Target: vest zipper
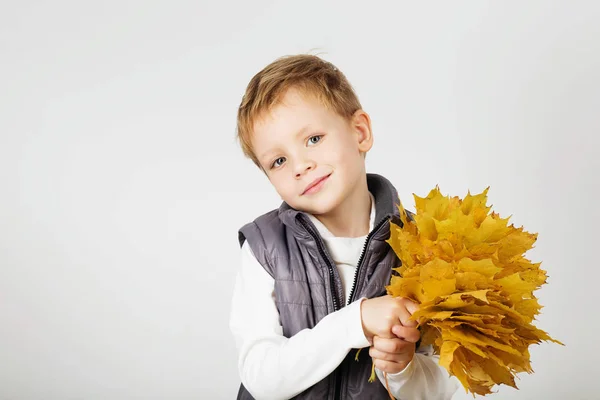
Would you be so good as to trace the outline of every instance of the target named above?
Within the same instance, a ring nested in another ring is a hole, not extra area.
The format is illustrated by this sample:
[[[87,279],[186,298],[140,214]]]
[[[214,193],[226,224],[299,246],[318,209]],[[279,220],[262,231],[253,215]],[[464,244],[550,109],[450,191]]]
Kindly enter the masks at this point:
[[[327,267],[329,272],[329,280],[331,288],[334,312],[340,310],[340,304],[336,295],[338,290],[335,290],[335,279],[333,269],[334,267],[329,259],[329,257],[325,251],[323,244],[319,235],[308,223],[301,218],[299,218],[300,223],[313,238],[314,239],[320,254],[323,259],[327,263]],[[385,222],[389,221],[389,217],[385,217],[380,221],[377,224],[367,237],[358,261],[354,275],[354,279],[348,300],[348,304],[352,303],[356,289],[357,280],[359,271],[372,238],[381,228]],[[340,398],[342,382],[337,373],[334,378],[335,388],[335,393],[333,398],[337,400]],[[344,367],[342,364],[342,371]]]
[[[334,273],[333,266],[326,252],[325,251],[319,235],[312,227],[301,218],[299,218],[299,221],[303,226],[313,237],[317,245],[321,257],[327,262],[330,281],[334,311],[340,310],[340,303],[339,303],[336,295]],[[359,270],[364,258],[369,243],[372,237],[390,218],[386,217],[381,220],[369,234],[366,239],[357,266],[349,299],[348,304],[352,302],[356,287]],[[341,391],[341,380],[337,373],[334,378],[335,384],[334,400],[339,400]],[[344,370],[344,364],[340,367]]]
[[[337,291],[335,285],[334,273],[333,266],[325,250],[318,233],[314,231],[312,227],[301,218],[298,218],[300,222],[311,235],[315,240],[318,249],[321,256],[325,261],[327,263],[330,281],[334,311],[338,311],[341,307],[337,297]]]
[[[354,297],[357,284],[358,275],[364,259],[365,254],[371,239],[379,229],[383,226],[385,222],[389,221],[389,216],[382,219],[374,228],[369,234],[366,239],[360,256],[357,265],[349,298],[348,305],[352,303]]]
[[[353,281],[353,283],[348,302],[348,305],[352,303],[356,288],[359,271],[364,259],[365,254],[371,239],[375,234],[382,227],[385,222],[389,220],[389,216],[382,219],[368,235],[366,239],[358,262]],[[341,379],[337,379],[336,394],[335,400],[337,400],[339,395],[341,392]],[[344,369],[344,365],[342,365],[342,372]]]
[[[325,252],[323,244],[321,243],[321,239],[317,232],[315,232],[311,226],[301,218],[299,218],[299,221],[314,239],[317,245],[317,247],[321,256],[325,261],[327,263],[330,281],[334,311],[338,311],[340,308],[340,303],[337,298],[337,292],[335,284],[333,265],[330,261],[328,256]],[[341,385],[340,378],[336,372],[333,377],[334,383],[334,400],[338,400],[340,396],[341,389]]]

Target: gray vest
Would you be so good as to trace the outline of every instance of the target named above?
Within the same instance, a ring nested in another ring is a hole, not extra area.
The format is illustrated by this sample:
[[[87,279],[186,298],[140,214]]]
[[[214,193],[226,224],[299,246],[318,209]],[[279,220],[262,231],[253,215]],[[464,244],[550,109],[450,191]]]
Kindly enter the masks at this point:
[[[314,327],[323,317],[345,306],[341,280],[337,268],[316,228],[305,213],[298,211],[283,203],[279,208],[261,216],[241,228],[239,232],[240,246],[247,240],[258,261],[274,279],[275,300],[285,337],[291,337],[303,329]],[[389,238],[389,220],[400,225],[397,192],[387,179],[375,174],[367,174],[368,188],[375,199],[376,214],[373,231],[369,232],[356,272],[351,292],[350,303],[361,297],[371,298],[386,295],[385,286],[390,283],[391,269],[399,266],[400,262],[391,248],[385,241]],[[371,372],[372,361],[366,348],[359,353],[359,362],[355,360],[357,350],[353,348],[334,372],[298,395],[294,399],[344,400],[349,399],[385,399],[390,398],[384,386],[377,380],[372,383],[367,382]],[[254,399],[242,384],[237,398],[244,400]]]

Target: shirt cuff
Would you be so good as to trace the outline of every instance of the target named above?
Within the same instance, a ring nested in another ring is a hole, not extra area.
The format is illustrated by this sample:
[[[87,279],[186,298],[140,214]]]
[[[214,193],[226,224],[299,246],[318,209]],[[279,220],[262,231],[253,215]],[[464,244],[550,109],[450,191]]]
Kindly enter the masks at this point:
[[[350,323],[348,324],[347,337],[348,337],[350,346],[357,349],[371,346],[365,334],[362,323],[361,308],[361,302],[367,298],[361,298],[350,304],[344,308],[348,315]]]

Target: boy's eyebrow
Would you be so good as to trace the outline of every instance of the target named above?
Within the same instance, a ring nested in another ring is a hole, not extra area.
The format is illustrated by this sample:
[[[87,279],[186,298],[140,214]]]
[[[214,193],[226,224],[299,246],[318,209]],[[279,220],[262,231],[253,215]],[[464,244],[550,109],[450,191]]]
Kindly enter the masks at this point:
[[[311,128],[310,124],[307,124],[296,133],[295,137],[297,138],[299,136],[303,135],[304,133],[305,132]]]
[[[264,152],[258,158],[259,162],[262,162],[267,160],[267,158],[271,158],[271,154],[275,153],[277,149],[273,149],[271,148]]]

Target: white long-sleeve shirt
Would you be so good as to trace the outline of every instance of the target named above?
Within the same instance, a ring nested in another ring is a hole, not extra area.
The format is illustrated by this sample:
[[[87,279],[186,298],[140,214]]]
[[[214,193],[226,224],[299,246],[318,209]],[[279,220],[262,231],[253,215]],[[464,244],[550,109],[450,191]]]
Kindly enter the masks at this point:
[[[257,260],[247,242],[241,248],[241,267],[238,272],[235,283],[230,316],[230,328],[234,337],[238,354],[238,368],[241,380],[248,391],[257,399],[289,399],[317,383],[336,369],[351,349],[369,347],[369,343],[363,331],[360,309],[362,298],[325,317],[311,329],[305,329],[290,338],[284,337],[274,299],[274,280]],[[396,374],[387,374],[388,384],[393,395],[399,399],[450,399],[458,387],[456,379],[450,378],[447,371],[438,365],[439,356],[433,355],[430,347],[420,348],[404,370]],[[322,237],[340,273],[347,303],[356,268],[366,237],[348,238],[336,237],[314,217],[309,215]],[[375,213],[374,201],[371,201],[370,229],[372,231]],[[385,375],[376,368],[376,374],[381,384],[385,385]]]

